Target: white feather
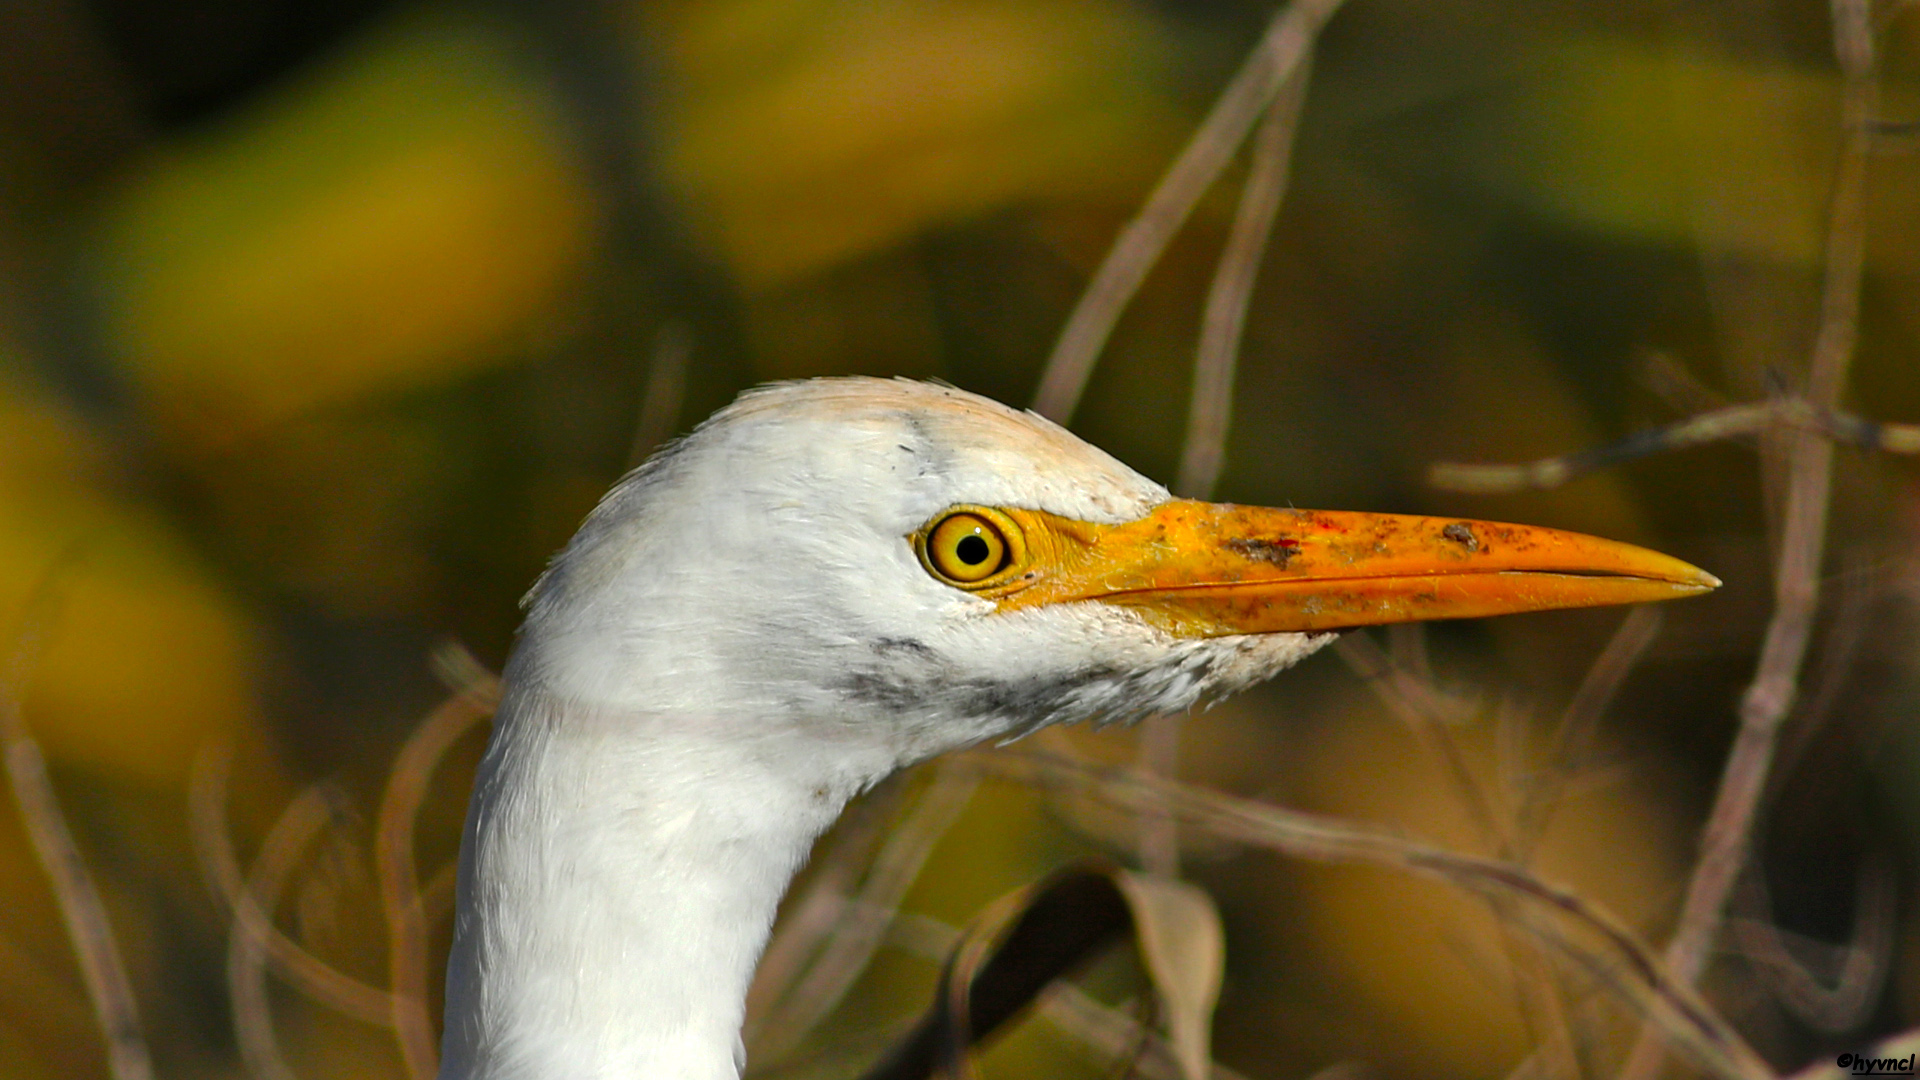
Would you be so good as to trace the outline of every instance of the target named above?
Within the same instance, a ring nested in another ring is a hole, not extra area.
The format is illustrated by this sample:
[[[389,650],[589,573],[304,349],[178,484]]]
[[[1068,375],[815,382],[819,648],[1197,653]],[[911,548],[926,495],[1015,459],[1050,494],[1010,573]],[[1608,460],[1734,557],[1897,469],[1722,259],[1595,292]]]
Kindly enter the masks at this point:
[[[928,576],[907,537],[942,509],[959,502],[1033,509],[1109,524],[1138,518],[1170,498],[1166,490],[1046,420],[949,387],[905,381],[825,379],[753,390],[616,485],[535,587],[468,816],[448,991],[442,1080],[736,1079],[743,1064],[739,1036],[745,992],[781,894],[811,845],[851,797],[895,770],[949,750],[1055,723],[1175,711],[1267,678],[1318,647],[1302,634],[1181,640],[1121,608],[1090,602],[1004,611]]]

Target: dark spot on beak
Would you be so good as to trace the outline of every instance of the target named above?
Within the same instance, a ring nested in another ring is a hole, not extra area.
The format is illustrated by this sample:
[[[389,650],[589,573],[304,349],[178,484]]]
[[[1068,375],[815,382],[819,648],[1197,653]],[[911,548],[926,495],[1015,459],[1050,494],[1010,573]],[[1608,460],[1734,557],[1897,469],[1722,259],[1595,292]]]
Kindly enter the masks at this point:
[[[1447,539],[1459,543],[1469,552],[1474,552],[1478,550],[1480,545],[1470,526],[1463,522],[1456,522],[1443,527],[1442,536]]]
[[[1250,560],[1269,562],[1283,569],[1297,552],[1299,541],[1289,538],[1270,539],[1237,538],[1225,541],[1226,548]]]

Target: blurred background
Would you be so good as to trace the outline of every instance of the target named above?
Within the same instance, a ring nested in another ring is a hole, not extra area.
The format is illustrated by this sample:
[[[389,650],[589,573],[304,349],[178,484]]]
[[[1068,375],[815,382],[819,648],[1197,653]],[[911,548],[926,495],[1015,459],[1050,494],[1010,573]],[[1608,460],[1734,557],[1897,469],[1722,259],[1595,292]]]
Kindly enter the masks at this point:
[[[339,817],[299,861],[277,921],[341,970],[379,986],[386,958],[368,853],[373,812],[397,748],[444,693],[428,657],[451,640],[497,671],[510,646],[520,595],[613,478],[752,383],[842,372],[936,377],[1023,406],[1078,291],[1273,14],[1266,0],[564,0],[25,0],[0,5],[0,644],[10,654],[42,585],[54,612],[19,694],[124,953],[162,1077],[241,1077],[224,972],[229,917],[193,855],[186,794],[196,752],[232,746],[231,835],[244,860],[300,788],[326,782]],[[1650,544],[1714,571],[1727,587],[1665,611],[1665,625],[1602,722],[1598,760],[1552,819],[1541,872],[1592,895],[1657,944],[1670,929],[1768,612],[1781,454],[1773,438],[1648,459],[1542,494],[1471,497],[1424,486],[1431,462],[1520,460],[1573,451],[1709,407],[1799,385],[1816,323],[1827,202],[1841,139],[1828,7],[1813,0],[1351,0],[1320,40],[1288,190],[1252,305],[1219,497],[1236,501],[1523,520]],[[1913,637],[1920,474],[1912,461],[1842,450],[1815,651],[1755,848],[1772,907],[1736,914],[1777,924],[1804,965],[1837,972],[1866,866],[1893,870],[1884,980],[1840,1027],[1823,1031],[1783,1004],[1729,936],[1706,982],[1716,1003],[1782,1068],[1920,1024],[1920,667]],[[1354,1059],[1389,1077],[1502,1076],[1534,1042],[1484,904],[1385,871],[1315,867],[1194,838],[1186,868],[1222,905],[1230,949],[1215,1054],[1248,1077],[1300,1077]],[[1439,764],[1333,654],[1185,725],[1181,776],[1215,788],[1381,824],[1464,850],[1492,850]],[[1920,16],[1883,2],[1879,22],[1886,135],[1872,163],[1865,302],[1848,406],[1880,420],[1920,419],[1920,137]],[[1120,323],[1072,426],[1141,471],[1168,481],[1178,465],[1199,314],[1241,182],[1238,165],[1207,198]],[[1379,640],[1461,703],[1457,739],[1487,784],[1556,719],[1622,616],[1620,610],[1530,615]],[[105,1058],[53,897],[13,813],[0,814],[0,1076],[104,1076]],[[959,925],[988,900],[1089,851],[1133,858],[1127,822],[1003,783],[974,799],[934,850],[903,908]],[[858,1061],[927,1001],[936,966],[886,949],[821,1035],[769,1076]],[[327,1011],[276,981],[271,999],[285,1058],[300,1078],[404,1076],[390,1033]],[[434,783],[417,839],[423,880],[452,859],[480,733],[456,745]],[[986,1058],[988,1076],[1105,1076],[1070,1038],[1032,1022]],[[1070,733],[1088,756],[1129,760],[1135,732]]]

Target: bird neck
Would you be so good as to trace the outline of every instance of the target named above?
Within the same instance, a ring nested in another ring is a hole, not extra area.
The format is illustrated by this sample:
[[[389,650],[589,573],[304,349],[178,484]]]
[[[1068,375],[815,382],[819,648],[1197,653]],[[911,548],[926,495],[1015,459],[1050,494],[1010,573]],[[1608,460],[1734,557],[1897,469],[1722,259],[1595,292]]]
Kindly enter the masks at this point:
[[[842,748],[795,745],[791,729],[724,718],[646,715],[591,708],[512,685],[511,678],[476,785],[462,850],[455,938],[449,966],[442,1080],[646,1077],[679,1080],[735,1080],[743,1063],[740,1034],[746,991],[782,894],[812,844],[851,796],[889,771],[891,763]]]

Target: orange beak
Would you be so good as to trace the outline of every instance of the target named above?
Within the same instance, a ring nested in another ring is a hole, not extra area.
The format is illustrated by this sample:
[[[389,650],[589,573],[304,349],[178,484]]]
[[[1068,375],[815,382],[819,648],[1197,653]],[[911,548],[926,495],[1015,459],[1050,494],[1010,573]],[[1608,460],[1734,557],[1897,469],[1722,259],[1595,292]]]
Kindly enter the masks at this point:
[[[1569,532],[1519,525],[1436,517],[1266,508],[1175,500],[1134,522],[1104,526],[1021,509],[1000,510],[1020,528],[1024,567],[978,593],[1009,609],[1076,601],[1098,601],[1134,609],[1165,629],[1187,636],[1316,631],[1409,621],[1466,618],[1553,609],[1657,601],[1704,594],[1721,584],[1717,578],[1687,563],[1640,547]]]

